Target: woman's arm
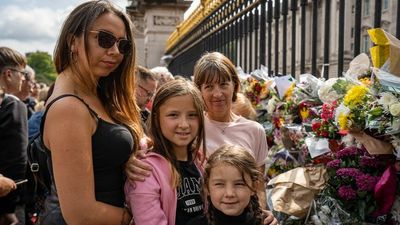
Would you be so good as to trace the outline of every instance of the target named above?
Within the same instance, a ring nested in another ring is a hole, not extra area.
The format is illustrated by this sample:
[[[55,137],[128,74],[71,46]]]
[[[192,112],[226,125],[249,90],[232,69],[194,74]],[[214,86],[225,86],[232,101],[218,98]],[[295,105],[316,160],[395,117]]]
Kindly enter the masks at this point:
[[[63,98],[53,104],[49,110],[47,116],[44,129],[44,140],[46,145],[51,151],[54,176],[62,213],[67,224],[120,224],[129,218],[124,214],[124,209],[96,201],[95,196],[94,177],[92,155],[92,135],[96,129],[97,124],[96,120],[92,117],[85,105],[77,99],[73,98]]]

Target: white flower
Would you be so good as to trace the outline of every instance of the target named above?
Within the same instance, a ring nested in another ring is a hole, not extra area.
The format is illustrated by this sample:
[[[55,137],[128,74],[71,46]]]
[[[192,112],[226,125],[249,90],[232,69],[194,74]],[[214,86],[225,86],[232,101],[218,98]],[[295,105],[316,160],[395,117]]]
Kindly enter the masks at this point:
[[[387,92],[383,92],[382,94],[381,92],[381,97],[378,101],[378,103],[384,107],[387,111],[389,109],[390,105],[397,103],[398,103],[398,101],[396,97],[391,93]]]
[[[400,103],[398,102],[393,104],[392,103],[389,107],[389,110],[392,115],[395,116],[400,116]]]
[[[323,103],[327,103],[331,104],[336,100],[340,98],[340,95],[333,89],[333,85],[336,83],[337,79],[338,78],[331,78],[322,84],[318,91],[318,96]]]

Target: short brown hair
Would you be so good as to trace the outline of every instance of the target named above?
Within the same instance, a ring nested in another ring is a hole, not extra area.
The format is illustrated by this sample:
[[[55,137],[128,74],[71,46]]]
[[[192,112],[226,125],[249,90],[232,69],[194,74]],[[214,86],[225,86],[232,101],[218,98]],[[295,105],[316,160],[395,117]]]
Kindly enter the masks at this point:
[[[234,85],[234,91],[232,99],[233,103],[235,100],[236,102],[237,94],[240,88],[240,81],[235,67],[233,63],[227,57],[222,54],[218,52],[214,52],[210,53],[205,53],[196,63],[194,70],[194,82],[201,91],[201,85],[205,84],[209,84],[215,81],[219,82],[232,81]]]
[[[7,67],[15,67],[20,66],[25,67],[27,63],[25,56],[13,49],[6,47],[0,47],[0,71]]]

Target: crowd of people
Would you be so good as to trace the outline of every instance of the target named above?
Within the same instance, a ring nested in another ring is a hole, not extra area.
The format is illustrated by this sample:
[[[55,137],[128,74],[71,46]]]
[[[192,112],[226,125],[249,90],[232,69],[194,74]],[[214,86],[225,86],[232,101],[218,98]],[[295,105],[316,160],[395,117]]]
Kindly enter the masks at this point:
[[[232,224],[256,225],[261,224],[277,225],[277,221],[266,207],[265,184],[263,177],[268,148],[264,128],[254,120],[255,112],[248,100],[241,94],[238,74],[232,62],[219,52],[206,53],[199,59],[194,68],[193,81],[180,76],[173,76],[165,66],[151,69],[136,65],[136,57],[132,23],[127,15],[107,0],[83,2],[70,13],[63,25],[54,52],[54,62],[58,75],[55,82],[49,87],[35,82],[35,73],[21,53],[7,47],[0,47],[0,224],[135,224],[139,225]],[[27,153],[28,140],[38,137],[44,148],[51,182],[42,206],[38,211],[39,221],[33,221],[24,201],[24,183],[29,172]]]

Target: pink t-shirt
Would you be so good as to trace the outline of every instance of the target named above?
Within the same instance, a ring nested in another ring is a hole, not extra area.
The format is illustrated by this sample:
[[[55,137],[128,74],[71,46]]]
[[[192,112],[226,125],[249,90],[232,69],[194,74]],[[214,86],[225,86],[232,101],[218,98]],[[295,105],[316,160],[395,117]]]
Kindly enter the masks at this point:
[[[224,144],[228,144],[237,145],[244,147],[253,155],[256,160],[257,164],[260,166],[264,165],[268,149],[266,137],[264,129],[261,124],[244,118],[240,116],[236,116],[232,122],[220,122],[212,120],[205,116],[205,125],[206,139],[207,153],[208,155],[212,154],[215,150]]]

